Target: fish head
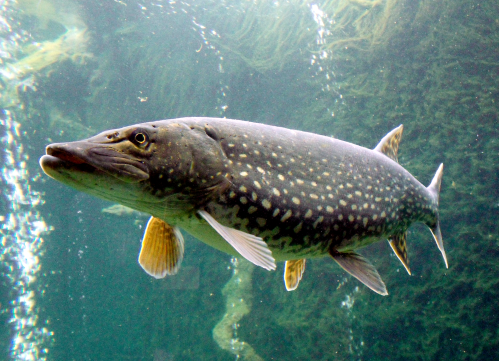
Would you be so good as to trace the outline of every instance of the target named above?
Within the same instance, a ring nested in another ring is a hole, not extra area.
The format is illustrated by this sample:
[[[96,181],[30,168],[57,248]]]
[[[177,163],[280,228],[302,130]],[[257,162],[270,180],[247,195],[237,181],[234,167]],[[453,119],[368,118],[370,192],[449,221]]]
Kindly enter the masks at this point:
[[[183,124],[171,123],[158,122],[145,123],[118,129],[109,130],[87,139],[73,142],[52,144],[46,147],[46,155],[41,157],[40,164],[44,172],[54,179],[83,192],[161,217],[168,212],[183,212],[207,201],[230,185],[230,177],[228,173],[228,164],[219,144],[202,129],[194,129]]]

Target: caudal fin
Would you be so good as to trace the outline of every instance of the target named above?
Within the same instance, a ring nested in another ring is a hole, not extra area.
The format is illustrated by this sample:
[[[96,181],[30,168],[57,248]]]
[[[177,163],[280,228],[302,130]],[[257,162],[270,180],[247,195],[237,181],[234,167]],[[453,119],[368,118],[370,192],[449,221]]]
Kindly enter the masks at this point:
[[[439,249],[444,259],[445,264],[448,269],[448,263],[446,255],[443,244],[439,221],[439,217],[438,210],[440,189],[441,185],[441,181],[443,173],[443,164],[440,164],[431,183],[427,188],[437,205],[436,220],[435,224],[429,227],[433,235]]]

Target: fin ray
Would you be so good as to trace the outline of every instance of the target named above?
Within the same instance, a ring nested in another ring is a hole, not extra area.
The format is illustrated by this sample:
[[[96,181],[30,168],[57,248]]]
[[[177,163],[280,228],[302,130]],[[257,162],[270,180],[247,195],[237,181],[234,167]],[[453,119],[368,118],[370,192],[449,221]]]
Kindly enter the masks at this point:
[[[285,265],[284,278],[285,286],[287,291],[291,291],[297,288],[305,270],[306,259],[299,259],[297,260],[290,260],[286,261]]]
[[[447,269],[448,267],[448,263],[444,247],[440,228],[438,211],[439,199],[441,184],[443,173],[443,162],[437,170],[430,184],[427,188],[436,203],[437,207],[436,221],[433,225],[428,225],[431,231],[437,245],[443,257]]]
[[[349,252],[341,253],[334,251],[329,251],[331,257],[347,272],[356,278],[372,290],[381,295],[388,295],[388,293],[385,285],[374,266],[365,258],[359,254],[354,252]]]
[[[403,131],[403,125],[401,125],[391,131],[386,135],[382,139],[379,143],[374,149],[374,150],[379,152],[385,155],[396,162],[398,162],[398,150]]]
[[[412,271],[410,271],[407,253],[407,247],[406,242],[407,236],[407,232],[401,233],[403,234],[394,235],[389,238],[389,243],[391,247],[395,254],[404,266],[410,276]]]
[[[198,212],[202,218],[206,220],[241,256],[256,265],[269,270],[275,270],[276,266],[275,261],[270,250],[265,242],[259,237],[231,228],[222,225],[215,220],[210,214],[205,211],[200,210]]]
[[[166,277],[166,275],[173,275],[177,273],[183,260],[184,248],[184,242],[183,237],[180,231],[177,227],[172,227],[160,219],[155,217],[151,217],[147,225],[143,238],[140,253],[138,259],[139,263],[146,273],[158,279]]]

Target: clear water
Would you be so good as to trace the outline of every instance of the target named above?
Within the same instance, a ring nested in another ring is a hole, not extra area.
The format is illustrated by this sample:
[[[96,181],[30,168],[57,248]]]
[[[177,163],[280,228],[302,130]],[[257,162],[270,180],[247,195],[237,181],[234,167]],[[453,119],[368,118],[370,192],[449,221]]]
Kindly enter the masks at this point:
[[[0,3],[0,252],[0,359],[5,360],[387,360],[496,360],[499,341],[498,331],[499,159],[498,85],[499,7],[495,1],[393,0],[367,1],[248,1],[206,0],[138,2],[134,0],[5,0]],[[274,273],[257,269],[186,236],[185,258],[179,275],[162,280],[151,279],[136,263],[147,215],[106,213],[111,204],[77,192],[46,177],[37,164],[48,143],[81,139],[112,127],[182,116],[217,116],[271,124],[332,136],[371,148],[390,130],[403,122],[405,129],[398,161],[426,185],[440,162],[445,164],[440,208],[442,231],[450,266],[446,269],[427,229],[411,227],[408,240],[411,277],[383,241],[360,251],[374,263],[387,285],[390,295],[384,298],[368,290],[327,258],[310,262],[298,290],[287,293],[282,282],[282,263]]]

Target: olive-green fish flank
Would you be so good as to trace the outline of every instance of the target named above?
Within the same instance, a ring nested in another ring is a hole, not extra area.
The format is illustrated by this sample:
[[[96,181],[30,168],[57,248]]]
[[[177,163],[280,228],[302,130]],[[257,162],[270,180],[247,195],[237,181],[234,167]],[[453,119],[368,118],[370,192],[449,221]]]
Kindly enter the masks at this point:
[[[397,153],[402,127],[395,129],[373,150],[329,137],[271,126],[235,120],[212,118],[182,118],[150,122],[105,132],[84,141],[51,145],[40,162],[45,172],[54,178],[85,192],[146,212],[173,226],[178,226],[207,243],[228,253],[239,254],[227,243],[217,224],[262,238],[276,260],[294,260],[331,255],[344,268],[379,293],[386,294],[384,289],[371,286],[342,257],[352,255],[353,264],[359,265],[355,250],[386,238],[409,271],[405,243],[405,232],[413,222],[422,222],[430,228],[445,259],[438,218],[438,194],[440,186],[441,167],[428,189],[397,163]],[[216,220],[207,225],[208,217]]]

